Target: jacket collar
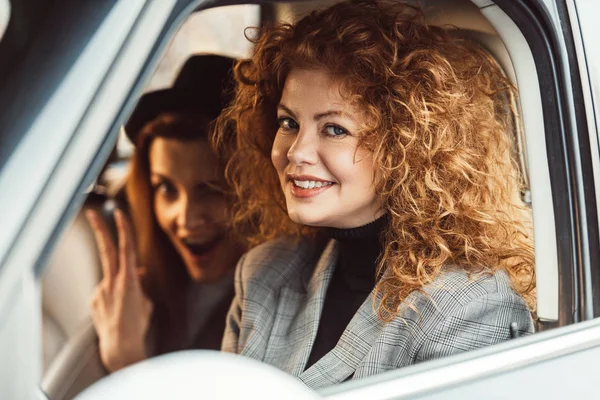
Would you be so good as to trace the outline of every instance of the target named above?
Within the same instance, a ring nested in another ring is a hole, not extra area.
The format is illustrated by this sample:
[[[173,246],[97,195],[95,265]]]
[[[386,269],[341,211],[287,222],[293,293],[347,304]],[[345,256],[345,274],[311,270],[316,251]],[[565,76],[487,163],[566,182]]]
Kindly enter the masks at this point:
[[[311,387],[322,387],[342,382],[356,371],[360,363],[367,355],[385,325],[373,310],[373,292],[371,292],[351,320],[335,347],[309,368],[305,370],[317,333],[326,294],[339,254],[338,242],[330,240],[321,255],[315,268],[306,268],[307,274],[304,278],[306,291],[302,293],[290,287],[284,287],[280,294],[279,307],[285,307],[285,312],[277,312],[274,327],[286,327],[285,331],[272,333],[264,361],[280,368],[298,377]],[[282,348],[293,341],[293,353],[286,353],[286,357],[281,357]],[[290,316],[295,316],[293,321],[284,320]]]
[[[367,356],[376,340],[380,336],[385,324],[374,311],[374,292],[372,290],[351,320],[334,348],[326,354],[309,368],[300,374],[299,378],[310,387],[322,387],[337,384],[342,382],[354,374],[363,359]],[[304,361],[305,367],[310,355],[309,350]],[[316,323],[315,336],[320,318],[320,311],[319,318]]]

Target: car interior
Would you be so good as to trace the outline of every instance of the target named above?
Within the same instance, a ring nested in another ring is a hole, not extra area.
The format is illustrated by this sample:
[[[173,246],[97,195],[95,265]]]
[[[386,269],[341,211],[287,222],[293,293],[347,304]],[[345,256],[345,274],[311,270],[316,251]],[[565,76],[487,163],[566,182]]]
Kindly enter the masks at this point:
[[[520,194],[522,202],[533,213],[533,231],[535,246],[537,282],[537,330],[541,331],[571,323],[559,306],[560,291],[559,278],[560,272],[556,249],[554,216],[546,155],[540,91],[533,56],[519,29],[498,7],[485,0],[428,0],[420,2],[430,23],[455,28],[455,34],[478,43],[492,55],[507,76],[520,91],[519,98],[507,98],[506,102],[514,112],[512,135],[514,135],[519,164],[527,189]],[[85,203],[57,244],[47,266],[42,285],[43,347],[44,372],[41,387],[51,400],[69,399],[94,382],[107,375],[100,361],[95,332],[90,318],[89,303],[93,290],[101,279],[101,267],[93,234],[83,212],[89,208],[100,210],[109,219],[114,208],[111,196],[118,191],[127,175],[127,162],[134,149],[122,133],[116,147],[93,187],[89,188]],[[218,54],[241,58],[248,56],[251,46],[244,36],[244,28],[274,21],[292,22],[314,9],[326,7],[333,2],[320,0],[311,2],[276,3],[264,5],[238,5],[195,11],[178,28],[152,77],[146,84],[145,91],[169,86],[181,66],[192,54]]]

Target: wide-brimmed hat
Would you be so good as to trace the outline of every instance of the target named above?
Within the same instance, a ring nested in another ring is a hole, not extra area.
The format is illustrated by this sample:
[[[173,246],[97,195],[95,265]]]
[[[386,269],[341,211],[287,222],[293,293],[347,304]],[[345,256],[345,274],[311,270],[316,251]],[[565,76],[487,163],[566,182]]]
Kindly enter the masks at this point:
[[[186,61],[171,88],[150,92],[142,96],[125,127],[125,131],[130,140],[135,144],[137,135],[146,124],[154,119],[161,113],[172,112],[194,115],[202,115],[212,120],[218,116],[225,105],[231,100],[233,92],[232,87],[232,69],[234,60],[227,57],[215,55],[194,55]]]

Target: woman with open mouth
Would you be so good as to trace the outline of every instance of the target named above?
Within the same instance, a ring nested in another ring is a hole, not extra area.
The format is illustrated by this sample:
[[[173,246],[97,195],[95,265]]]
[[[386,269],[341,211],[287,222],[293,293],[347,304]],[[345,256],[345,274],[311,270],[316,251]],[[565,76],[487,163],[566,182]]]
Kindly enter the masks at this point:
[[[232,219],[253,248],[242,258],[236,270],[236,293],[228,317],[222,350],[258,359],[287,371],[314,389],[505,341],[513,335],[533,333],[533,321],[528,304],[533,305],[534,269],[532,238],[528,234],[530,220],[518,198],[520,177],[511,156],[510,111],[503,99],[514,90],[497,65],[479,46],[454,36],[450,29],[428,25],[419,9],[406,4],[372,0],[357,0],[338,3],[325,10],[313,12],[295,24],[266,27],[250,36],[256,45],[252,58],[240,61],[235,68],[237,87],[235,101],[219,116],[216,146],[229,153],[228,176],[239,198]],[[237,140],[232,141],[227,128],[236,126]]]
[[[147,94],[141,100],[125,128],[136,147],[125,189],[127,211],[117,209],[114,216],[118,233],[117,243],[113,242],[107,226],[99,215],[92,213],[88,216],[95,233],[102,260],[103,278],[91,302],[92,318],[98,334],[101,358],[106,369],[111,372],[151,356],[177,350],[194,348],[219,349],[225,325],[225,317],[233,295],[233,270],[243,249],[231,235],[228,216],[228,199],[223,169],[209,145],[209,124],[221,111],[222,88],[227,85],[233,60],[217,56],[194,56],[187,62],[172,88]]]

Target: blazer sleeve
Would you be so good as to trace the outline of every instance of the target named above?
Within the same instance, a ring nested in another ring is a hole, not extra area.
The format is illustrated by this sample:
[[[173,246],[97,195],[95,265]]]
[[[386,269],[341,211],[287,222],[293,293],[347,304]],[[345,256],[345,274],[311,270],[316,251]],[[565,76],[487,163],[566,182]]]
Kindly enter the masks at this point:
[[[441,322],[428,332],[417,354],[415,362],[419,362],[443,357],[502,342],[510,339],[510,323],[516,322],[520,334],[529,334],[534,332],[533,320],[529,310],[523,299],[513,291],[489,293],[472,299],[465,304],[454,308]]]
[[[242,315],[242,307],[244,295],[243,290],[242,272],[245,256],[244,254],[238,262],[235,269],[234,286],[234,296],[226,318],[226,322],[225,329],[221,346],[221,351],[232,353],[239,353],[239,344]]]

